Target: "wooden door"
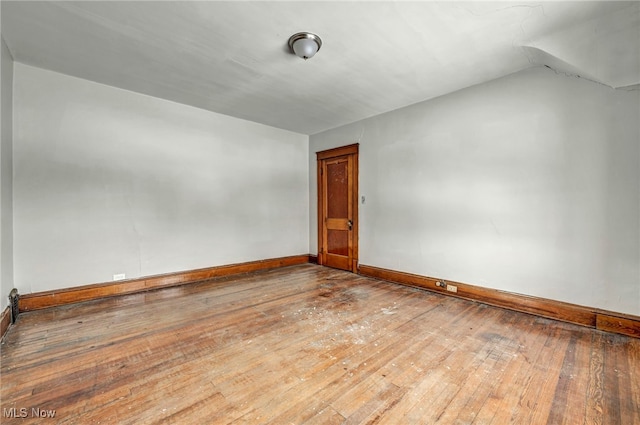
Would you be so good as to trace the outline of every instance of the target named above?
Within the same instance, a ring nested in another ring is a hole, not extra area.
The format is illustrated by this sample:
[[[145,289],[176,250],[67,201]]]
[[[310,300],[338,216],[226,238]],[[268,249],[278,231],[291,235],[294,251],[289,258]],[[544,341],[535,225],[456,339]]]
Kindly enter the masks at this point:
[[[358,260],[358,144],[317,152],[318,186],[318,264],[350,271],[357,272]]]

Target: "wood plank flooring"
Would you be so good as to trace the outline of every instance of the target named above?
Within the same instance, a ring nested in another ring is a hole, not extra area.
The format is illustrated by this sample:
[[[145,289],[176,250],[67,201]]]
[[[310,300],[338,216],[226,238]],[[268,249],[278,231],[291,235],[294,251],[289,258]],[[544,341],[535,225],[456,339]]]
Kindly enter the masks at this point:
[[[113,424],[499,424],[640,424],[640,340],[487,306],[310,264],[22,314],[3,342],[0,366],[2,423]],[[54,413],[54,419],[34,416]]]

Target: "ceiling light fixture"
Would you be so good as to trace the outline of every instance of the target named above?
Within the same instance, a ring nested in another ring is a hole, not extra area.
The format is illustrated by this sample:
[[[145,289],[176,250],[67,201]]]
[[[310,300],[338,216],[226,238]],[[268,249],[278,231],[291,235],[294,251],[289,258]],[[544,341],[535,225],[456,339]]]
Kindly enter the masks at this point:
[[[319,36],[315,34],[307,32],[301,32],[293,35],[288,39],[288,44],[292,52],[297,55],[297,56],[306,60],[314,56],[320,49],[322,45],[322,42]]]

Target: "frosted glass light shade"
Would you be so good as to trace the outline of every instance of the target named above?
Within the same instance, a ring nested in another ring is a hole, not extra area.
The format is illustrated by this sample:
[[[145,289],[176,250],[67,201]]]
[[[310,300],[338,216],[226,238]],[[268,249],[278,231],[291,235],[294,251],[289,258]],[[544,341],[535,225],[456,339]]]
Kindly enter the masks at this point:
[[[314,56],[320,48],[322,44],[321,39],[317,35],[310,33],[304,32],[302,33],[297,33],[290,37],[288,44],[292,51],[298,56],[306,60]]]
[[[295,54],[300,57],[306,60],[314,56],[318,49],[318,46],[314,40],[308,39],[299,39],[293,43],[293,49]]]

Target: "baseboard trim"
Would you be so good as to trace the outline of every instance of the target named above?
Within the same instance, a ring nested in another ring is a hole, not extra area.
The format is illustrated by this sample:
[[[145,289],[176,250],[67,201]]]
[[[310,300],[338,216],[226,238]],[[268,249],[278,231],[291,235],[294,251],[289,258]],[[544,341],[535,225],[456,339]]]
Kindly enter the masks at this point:
[[[180,285],[215,278],[308,263],[311,257],[307,254],[294,256],[261,260],[235,264],[164,274],[114,282],[99,283],[57,290],[20,295],[19,302],[19,311],[24,312],[109,297]]]
[[[602,311],[596,311],[596,328],[604,331],[621,334],[638,338],[640,338],[640,318],[627,315],[619,315],[617,313]]]
[[[553,300],[492,289],[446,280],[448,284],[457,286],[457,294],[435,285],[440,279],[360,264],[359,271],[361,275],[427,290],[434,292],[508,309],[598,329],[609,332],[640,338],[640,317],[631,315],[577,305]],[[101,283],[50,291],[21,295],[19,299],[19,311],[24,312],[121,295],[186,284],[209,279],[308,263],[317,263],[317,256],[310,254],[301,255],[248,262],[145,277],[122,281]],[[4,337],[10,325],[11,319],[10,307],[6,307],[0,318],[0,338]]]
[[[435,285],[440,279],[365,265],[360,265],[359,271],[361,275],[428,290],[434,292],[478,302],[490,305],[558,320],[629,336],[640,338],[640,317],[572,304],[564,302],[487,288],[446,280],[446,283],[457,286],[457,292],[453,293]]]
[[[10,306],[9,306],[5,308],[0,317],[0,339],[1,341],[4,337],[10,326],[11,322],[11,310]]]

